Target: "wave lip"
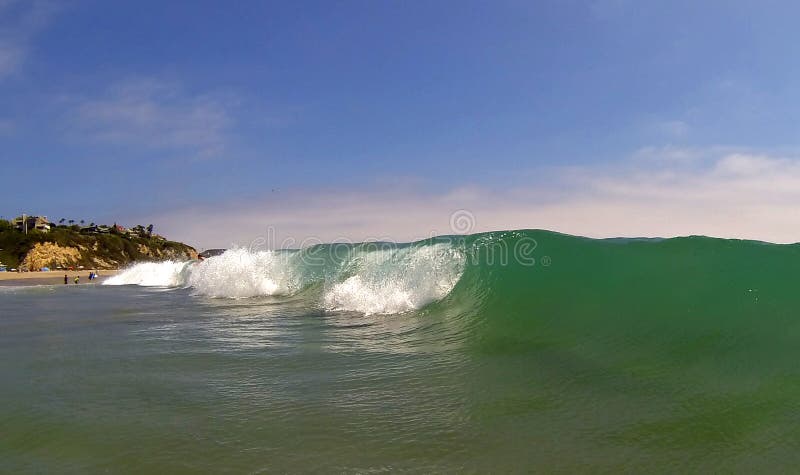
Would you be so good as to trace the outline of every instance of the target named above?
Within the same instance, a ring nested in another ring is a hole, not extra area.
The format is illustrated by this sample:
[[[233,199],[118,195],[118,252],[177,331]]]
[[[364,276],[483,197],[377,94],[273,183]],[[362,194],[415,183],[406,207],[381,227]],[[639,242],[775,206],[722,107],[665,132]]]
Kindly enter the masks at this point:
[[[450,293],[463,273],[466,260],[462,252],[444,243],[430,245],[373,251],[364,254],[356,253],[350,264],[354,269],[354,274],[334,284],[325,292],[324,301],[325,307],[332,310],[358,311],[367,314],[394,314],[418,309],[428,304],[441,299]]]
[[[209,258],[192,267],[187,283],[199,294],[211,297],[240,298],[291,294],[300,289],[302,284],[292,265],[292,255],[284,252],[270,251],[260,251],[252,252],[242,248],[229,250],[220,255]]]

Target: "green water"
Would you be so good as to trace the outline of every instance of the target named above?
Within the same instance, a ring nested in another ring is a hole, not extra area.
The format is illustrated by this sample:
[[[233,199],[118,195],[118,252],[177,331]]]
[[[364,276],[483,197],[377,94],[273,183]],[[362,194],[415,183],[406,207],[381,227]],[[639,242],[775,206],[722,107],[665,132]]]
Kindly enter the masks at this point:
[[[355,261],[326,260],[321,273],[304,270],[300,285],[276,295],[236,299],[203,296],[211,268],[195,267],[195,285],[176,288],[125,286],[64,286],[0,289],[0,472],[9,473],[371,473],[389,471],[417,473],[624,472],[794,472],[800,460],[800,296],[793,278],[800,267],[800,247],[702,238],[659,240],[588,240],[536,230],[461,237],[447,244],[463,265],[424,267],[422,258],[407,260],[408,250],[441,244],[441,240],[413,244],[396,258],[380,261],[380,272],[366,271],[363,253]],[[442,297],[398,313],[369,313],[330,306],[327,296],[344,278],[382,279],[406,292],[431,288],[427,275],[443,281],[442,271],[458,270],[455,286]],[[227,290],[241,292],[250,279]]]

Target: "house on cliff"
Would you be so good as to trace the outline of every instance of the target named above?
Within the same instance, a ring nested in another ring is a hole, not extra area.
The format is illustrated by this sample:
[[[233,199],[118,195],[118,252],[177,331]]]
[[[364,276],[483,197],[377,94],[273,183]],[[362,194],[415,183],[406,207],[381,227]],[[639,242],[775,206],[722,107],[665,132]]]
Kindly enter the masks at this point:
[[[34,229],[43,232],[50,232],[51,225],[46,216],[28,216],[24,215],[14,219],[12,222],[13,226],[19,231],[26,232]]]

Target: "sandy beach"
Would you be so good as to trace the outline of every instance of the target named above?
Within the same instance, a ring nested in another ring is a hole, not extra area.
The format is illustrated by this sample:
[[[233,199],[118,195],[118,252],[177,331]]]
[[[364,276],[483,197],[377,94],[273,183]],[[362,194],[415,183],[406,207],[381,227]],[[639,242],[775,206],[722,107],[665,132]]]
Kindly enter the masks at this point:
[[[88,277],[90,272],[95,272],[91,268],[79,271],[61,271],[39,272],[0,272],[0,286],[13,285],[40,285],[63,284],[64,275],[68,275],[68,282],[74,285],[74,277],[79,276],[81,284],[102,282],[104,278],[115,275],[121,271],[117,270],[97,270],[98,276],[97,280],[89,281]]]

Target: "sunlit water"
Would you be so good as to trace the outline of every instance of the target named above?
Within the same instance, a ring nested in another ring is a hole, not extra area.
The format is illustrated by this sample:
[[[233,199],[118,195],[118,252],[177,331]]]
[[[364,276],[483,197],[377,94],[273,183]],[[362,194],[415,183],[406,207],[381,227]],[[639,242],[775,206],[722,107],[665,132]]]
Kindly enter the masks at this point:
[[[191,472],[374,471],[403,468],[438,471],[463,468],[478,435],[469,430],[469,412],[464,400],[470,382],[465,377],[466,355],[457,348],[438,348],[424,333],[438,322],[413,317],[395,318],[319,311],[293,302],[274,303],[267,299],[228,301],[197,299],[186,292],[132,287],[57,287],[2,290],[3,315],[0,319],[0,428],[0,468],[10,472],[118,471]]]

